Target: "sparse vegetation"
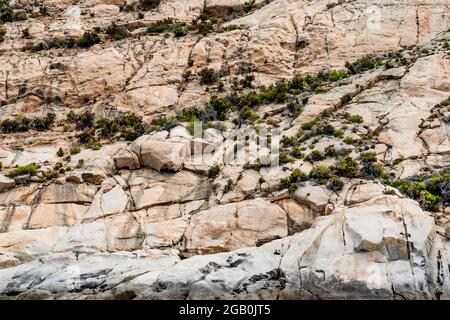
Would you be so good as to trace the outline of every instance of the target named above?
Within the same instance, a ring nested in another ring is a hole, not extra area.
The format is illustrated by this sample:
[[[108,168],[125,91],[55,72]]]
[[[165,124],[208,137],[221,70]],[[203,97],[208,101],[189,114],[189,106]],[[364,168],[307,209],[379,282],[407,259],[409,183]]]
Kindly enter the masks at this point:
[[[32,129],[39,131],[45,131],[51,129],[54,123],[56,116],[54,113],[49,113],[42,118],[28,118],[22,115],[18,116],[13,119],[7,119],[0,121],[0,132],[4,133],[8,133],[25,132]]]
[[[383,63],[382,59],[379,58],[371,55],[368,55],[358,59],[352,63],[348,62],[347,61],[345,65],[349,72],[351,74],[356,74],[368,71],[382,65]]]
[[[211,85],[215,83],[217,81],[218,77],[214,69],[210,68],[203,68],[199,73],[200,79],[200,83],[204,85]]]
[[[29,175],[31,176],[36,175],[38,168],[37,164],[35,163],[30,163],[30,164],[18,167],[13,169],[6,174],[7,177],[12,178],[19,177],[17,176]]]

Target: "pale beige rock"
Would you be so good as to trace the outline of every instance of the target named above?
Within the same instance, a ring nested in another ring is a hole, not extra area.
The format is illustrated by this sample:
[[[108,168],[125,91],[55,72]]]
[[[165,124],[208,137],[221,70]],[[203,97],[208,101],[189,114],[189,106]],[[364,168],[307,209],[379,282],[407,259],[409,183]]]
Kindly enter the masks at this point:
[[[253,246],[287,235],[287,225],[286,214],[280,207],[262,199],[254,199],[240,202],[236,204],[232,203],[211,208],[209,210],[203,211],[193,216],[187,229],[185,234],[186,240],[185,249],[190,252],[211,253],[232,250],[240,247]]]
[[[299,203],[293,199],[283,199],[281,200],[273,202],[281,207],[288,215],[288,220],[290,233],[300,232],[311,227],[315,220],[315,213],[306,206]]]
[[[145,241],[145,245],[151,248],[166,247],[171,247],[176,245],[181,242],[182,238],[189,223],[189,218],[185,216],[185,217],[156,222],[144,222]]]
[[[71,226],[81,221],[85,212],[87,211],[88,207],[83,205],[80,205],[72,203],[40,203],[33,211],[27,224],[28,228],[33,229],[37,229],[50,227],[55,226]]]
[[[14,180],[7,177],[3,175],[0,175],[0,192],[2,192],[14,186]]]

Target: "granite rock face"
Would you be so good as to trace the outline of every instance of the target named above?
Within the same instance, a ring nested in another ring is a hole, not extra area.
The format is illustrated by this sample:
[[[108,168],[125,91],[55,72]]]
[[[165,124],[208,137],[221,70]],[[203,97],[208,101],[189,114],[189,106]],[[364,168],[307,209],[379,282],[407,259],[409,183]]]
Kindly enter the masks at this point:
[[[150,7],[145,1],[83,0],[76,3],[61,0],[39,1],[8,1],[14,11],[24,11],[29,19],[2,23],[5,32],[0,38],[0,121],[0,299],[450,299],[450,5],[437,1],[403,2],[391,0],[374,1],[214,0],[162,0]],[[272,132],[264,138],[254,138],[251,132]],[[56,116],[46,128],[49,113]]]

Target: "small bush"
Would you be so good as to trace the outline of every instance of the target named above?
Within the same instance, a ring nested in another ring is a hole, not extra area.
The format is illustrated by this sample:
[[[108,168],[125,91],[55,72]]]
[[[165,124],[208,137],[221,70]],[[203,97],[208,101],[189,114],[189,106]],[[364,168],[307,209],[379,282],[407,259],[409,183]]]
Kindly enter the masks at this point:
[[[344,184],[342,180],[338,177],[334,175],[331,178],[327,184],[327,189],[334,191],[339,191],[343,189]]]
[[[32,176],[36,175],[38,167],[35,163],[32,163],[24,166],[20,166],[14,169],[13,169],[6,174],[7,177],[12,178],[19,176],[25,175],[29,175]]]
[[[146,11],[154,9],[158,7],[160,3],[160,0],[139,0],[138,5],[138,9]]]
[[[199,73],[200,79],[200,83],[204,85],[209,85],[213,84],[217,81],[218,77],[214,69],[210,68],[203,68]]]
[[[122,26],[117,25],[114,21],[109,27],[108,26],[105,32],[111,38],[116,41],[124,39],[129,36],[129,32],[127,28]]]
[[[351,145],[355,143],[355,141],[351,136],[347,136],[343,141],[345,143]]]
[[[314,121],[310,121],[312,122],[308,122],[301,125],[301,129],[304,130],[310,130],[314,127],[315,123]]]
[[[349,122],[354,123],[362,123],[363,121],[363,117],[359,115],[351,115],[348,119]]]
[[[58,153],[56,153],[58,157],[63,157],[64,156],[64,152],[62,148],[60,147],[57,152]]]
[[[324,152],[325,156],[329,157],[333,157],[336,156],[336,150],[334,145],[328,145],[324,150]]]
[[[280,164],[284,164],[292,162],[294,160],[285,152],[280,152],[279,157],[279,162]]]
[[[291,174],[287,177],[280,180],[281,183],[283,187],[288,189],[290,191],[294,191],[298,189],[298,183],[302,182],[307,180],[307,175],[300,170],[298,169],[294,169]]]
[[[253,2],[251,1],[247,1],[242,5],[242,9],[244,12],[248,12],[252,10],[253,6]]]
[[[255,78],[254,75],[250,74],[247,74],[240,82],[244,89],[245,88],[253,88],[252,82],[253,82]]]
[[[84,161],[83,159],[79,159],[77,163],[76,168],[79,169],[83,167],[84,165]]]
[[[89,48],[96,44],[100,43],[100,39],[97,33],[87,31],[89,32],[86,32],[81,36],[76,39],[76,43],[78,47],[83,48]]]
[[[220,173],[220,169],[221,169],[219,165],[217,164],[216,164],[210,168],[208,172],[208,177],[213,178],[215,178]]]
[[[216,119],[221,121],[225,121],[227,118],[228,113],[231,108],[230,104],[224,99],[216,96],[212,96],[207,106],[213,109]]]
[[[80,153],[81,151],[82,150],[78,147],[73,147],[75,148],[71,148],[70,153],[71,155],[75,155]]]
[[[382,65],[382,60],[376,57],[369,55],[358,59],[354,62],[352,63],[348,62],[347,61],[345,65],[347,69],[348,69],[350,74],[356,74],[370,70]]]
[[[336,167],[335,169],[338,175],[341,176],[349,178],[353,178],[358,177],[360,173],[359,168],[358,162],[351,157],[350,156],[346,156]]]
[[[332,169],[328,166],[319,166],[312,169],[309,174],[309,177],[314,180],[320,183],[321,184],[323,184],[330,179],[333,174]]]
[[[314,150],[307,156],[308,160],[313,161],[311,162],[323,160],[324,158],[323,154],[318,150]]]

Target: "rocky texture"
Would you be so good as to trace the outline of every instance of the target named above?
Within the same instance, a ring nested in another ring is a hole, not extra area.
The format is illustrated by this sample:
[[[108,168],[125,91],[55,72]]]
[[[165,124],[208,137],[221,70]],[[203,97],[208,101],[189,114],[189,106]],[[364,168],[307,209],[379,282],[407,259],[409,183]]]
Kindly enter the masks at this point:
[[[417,4],[394,1],[333,1],[255,0],[249,8],[245,0],[162,0],[158,6],[145,11],[136,2],[83,0],[74,5],[65,1],[40,1],[41,10],[33,1],[14,1],[13,10],[27,9],[29,20],[4,23],[6,32],[0,45],[2,61],[0,72],[1,121],[23,115],[40,118],[53,111],[57,116],[50,130],[22,130],[12,133],[0,127],[0,298],[21,299],[450,299],[450,208],[447,201],[428,207],[423,194],[414,201],[386,183],[386,179],[406,179],[448,170],[450,161],[449,113],[450,81],[449,48],[450,6],[428,0]],[[185,107],[203,107],[213,96],[234,98],[230,93],[245,94],[299,75],[315,74],[332,69],[349,71],[342,79],[322,82],[319,87],[255,106],[246,118],[241,107],[230,110],[220,121],[209,108],[201,137],[193,132],[195,118],[183,114]],[[142,131],[106,134],[93,122],[82,128],[68,120],[69,112],[93,111],[96,120],[131,112],[143,118]],[[354,175],[346,171],[338,179],[313,177],[322,166],[341,166],[344,154],[359,160],[369,150],[387,175]],[[273,134],[269,145],[257,144],[253,137],[234,142],[232,132],[245,133],[250,129],[280,131],[283,138],[279,148],[285,159],[271,155],[277,139]],[[78,42],[49,49],[30,46],[67,36],[78,37],[95,28],[99,32],[99,42],[84,49]],[[351,72],[351,64],[369,54],[377,56],[378,62],[364,71]],[[164,33],[146,31],[166,19],[172,19]],[[247,156],[244,162],[223,163],[233,157]],[[333,145],[333,156],[312,157],[313,150],[324,156]],[[299,170],[305,174],[300,180],[289,181]],[[85,131],[93,136],[83,142],[80,135]],[[35,163],[30,173],[19,167]],[[317,125],[327,124],[326,130],[315,132]],[[179,22],[183,32],[178,34],[174,25]],[[209,80],[204,68],[212,69]],[[261,163],[267,157],[274,165]]]

